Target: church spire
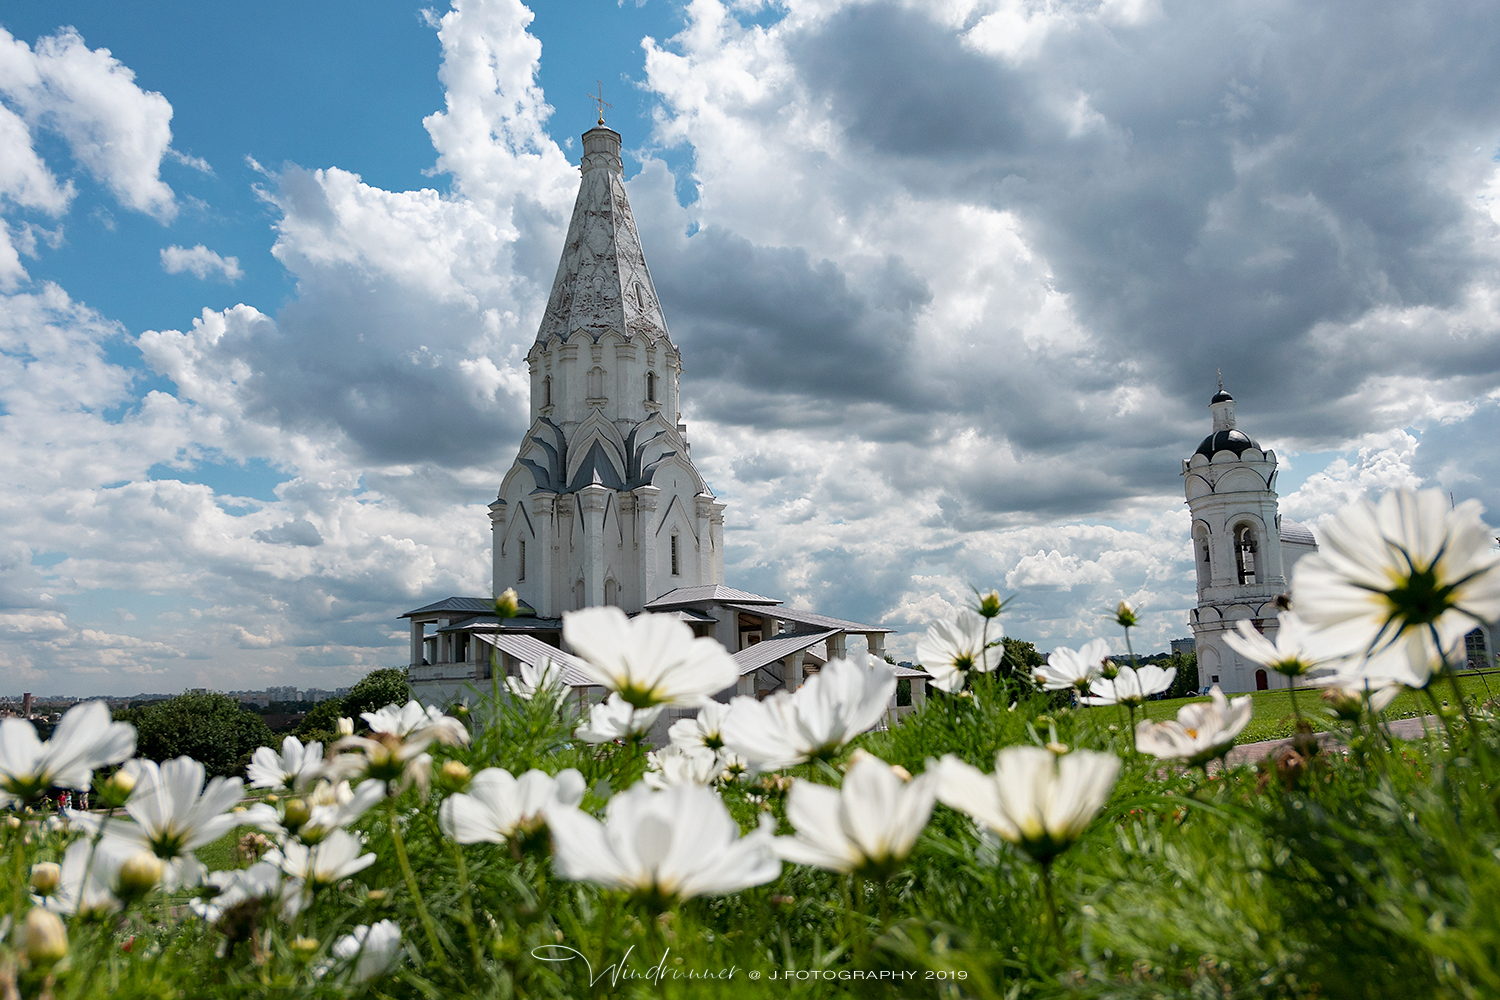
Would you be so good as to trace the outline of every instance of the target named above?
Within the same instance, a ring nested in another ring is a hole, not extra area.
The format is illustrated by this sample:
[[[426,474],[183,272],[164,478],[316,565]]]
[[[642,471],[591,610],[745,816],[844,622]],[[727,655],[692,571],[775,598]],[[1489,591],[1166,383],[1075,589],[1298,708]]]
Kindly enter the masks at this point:
[[[620,135],[602,124],[583,134],[582,176],[559,266],[536,340],[542,344],[555,337],[566,343],[581,333],[596,342],[611,329],[627,340],[644,340],[650,344],[670,341],[664,318],[643,253],[624,185]]]

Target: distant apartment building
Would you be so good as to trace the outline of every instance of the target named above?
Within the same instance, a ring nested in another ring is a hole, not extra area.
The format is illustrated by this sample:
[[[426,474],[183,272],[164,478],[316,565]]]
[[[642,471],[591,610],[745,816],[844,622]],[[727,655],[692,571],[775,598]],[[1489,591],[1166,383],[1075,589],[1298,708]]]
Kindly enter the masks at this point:
[[[1178,638],[1170,641],[1170,651],[1173,656],[1183,656],[1196,653],[1196,642],[1194,638],[1189,637],[1187,638]]]

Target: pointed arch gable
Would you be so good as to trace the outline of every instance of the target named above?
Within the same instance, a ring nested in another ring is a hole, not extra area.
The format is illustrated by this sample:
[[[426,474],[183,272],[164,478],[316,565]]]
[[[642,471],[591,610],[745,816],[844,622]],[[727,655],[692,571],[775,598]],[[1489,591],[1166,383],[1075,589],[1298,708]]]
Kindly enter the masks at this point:
[[[656,528],[656,534],[660,535],[662,531],[673,519],[674,511],[681,520],[681,524],[687,534],[691,536],[696,544],[699,540],[693,518],[689,514],[681,496],[674,495],[663,514]]]

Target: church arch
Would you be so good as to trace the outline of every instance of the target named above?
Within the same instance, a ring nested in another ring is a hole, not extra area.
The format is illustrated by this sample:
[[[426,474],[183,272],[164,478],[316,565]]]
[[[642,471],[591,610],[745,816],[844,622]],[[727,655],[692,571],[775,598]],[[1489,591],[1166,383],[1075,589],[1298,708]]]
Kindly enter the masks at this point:
[[[1255,670],[1255,682],[1257,691],[1269,690],[1269,681],[1267,671],[1263,668]]]
[[[646,402],[656,402],[657,400],[656,374],[652,371],[646,372]]]
[[[1258,525],[1247,520],[1236,523],[1232,535],[1238,584],[1243,586],[1255,584],[1261,580],[1265,573],[1260,565],[1261,559],[1261,537]]]

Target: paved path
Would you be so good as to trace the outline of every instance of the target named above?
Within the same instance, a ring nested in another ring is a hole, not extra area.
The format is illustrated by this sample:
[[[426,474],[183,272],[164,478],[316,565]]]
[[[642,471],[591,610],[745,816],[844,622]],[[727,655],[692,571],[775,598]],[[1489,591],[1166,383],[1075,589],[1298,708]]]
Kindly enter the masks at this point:
[[[1293,744],[1291,737],[1236,746],[1227,756],[1227,762],[1231,766],[1258,761],[1273,755],[1283,748]],[[1440,726],[1436,715],[1392,720],[1385,724],[1393,737],[1406,740],[1421,739],[1424,735],[1424,724],[1433,727]],[[1330,731],[1316,733],[1320,744],[1339,743],[1339,733]]]

